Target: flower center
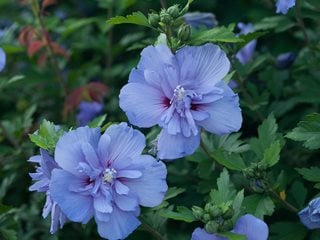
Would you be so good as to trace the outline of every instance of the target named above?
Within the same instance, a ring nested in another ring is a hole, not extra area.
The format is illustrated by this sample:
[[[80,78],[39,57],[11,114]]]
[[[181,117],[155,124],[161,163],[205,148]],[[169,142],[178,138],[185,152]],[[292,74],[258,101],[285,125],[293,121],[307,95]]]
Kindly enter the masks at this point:
[[[111,183],[112,183],[114,178],[116,177],[117,171],[113,168],[108,168],[104,170],[103,174],[103,178],[104,182]]]
[[[174,100],[180,101],[184,99],[186,95],[186,92],[184,88],[180,85],[179,85],[175,88],[174,93],[174,95],[170,102],[171,105]]]

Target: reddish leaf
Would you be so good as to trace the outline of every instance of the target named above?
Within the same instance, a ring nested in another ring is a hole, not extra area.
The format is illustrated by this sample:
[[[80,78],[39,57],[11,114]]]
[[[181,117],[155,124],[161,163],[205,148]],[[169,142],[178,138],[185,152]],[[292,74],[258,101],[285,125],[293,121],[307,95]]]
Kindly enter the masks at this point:
[[[98,82],[92,82],[87,85],[88,92],[91,99],[98,102],[102,102],[104,96],[107,94],[108,90],[107,86],[102,83]]]
[[[38,65],[42,67],[44,66],[47,60],[47,54],[45,53],[43,53],[39,55],[37,62]]]
[[[64,57],[66,59],[68,58],[68,54],[67,54],[66,50],[59,46],[61,45],[57,44],[59,43],[53,42],[51,44],[52,49],[55,54],[60,55]]]
[[[30,42],[34,39],[35,35],[35,30],[34,28],[30,26],[27,26],[23,28],[20,33],[18,39],[19,41],[22,46],[26,46],[30,44]]]
[[[44,46],[45,46],[45,42],[37,40],[38,41],[35,41],[31,42],[29,46],[28,47],[28,53],[29,57],[31,57],[37,52]]]
[[[42,5],[42,11],[47,7],[53,5],[57,3],[57,1],[55,0],[43,0]]]

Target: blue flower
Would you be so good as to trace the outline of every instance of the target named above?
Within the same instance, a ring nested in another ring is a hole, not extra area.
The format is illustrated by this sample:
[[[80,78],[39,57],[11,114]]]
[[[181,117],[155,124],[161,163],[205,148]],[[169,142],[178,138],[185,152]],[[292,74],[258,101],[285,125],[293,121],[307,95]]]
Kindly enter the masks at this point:
[[[67,217],[72,221],[86,223],[93,217],[97,223],[98,231],[101,237],[111,240],[122,239],[126,237],[139,226],[140,222],[137,218],[140,212],[140,206],[153,207],[158,205],[162,202],[167,186],[165,178],[167,173],[165,165],[148,155],[141,154],[145,146],[145,139],[142,133],[129,127],[124,123],[117,125],[112,125],[101,135],[99,128],[80,127],[63,135],[57,143],[55,151],[55,158],[61,169],[53,169],[50,185],[50,190],[52,197],[58,204]]]
[[[290,67],[294,62],[296,58],[296,54],[292,52],[286,52],[288,53],[283,53],[278,56],[276,62],[276,67],[279,69],[286,69]]]
[[[253,54],[256,46],[257,42],[256,40],[252,40],[241,49],[240,50],[236,55],[237,59],[241,62],[239,63],[245,64],[252,59]],[[254,28],[252,24],[250,23],[246,24],[242,23],[238,23],[238,25],[237,25],[240,30],[239,36],[240,35],[245,35],[254,31]]]
[[[6,62],[6,55],[2,48],[0,48],[0,72],[4,69]]]
[[[192,27],[197,28],[203,27],[210,28],[216,27],[217,25],[218,24],[214,14],[205,12],[192,12],[185,14],[183,17],[186,23]]]
[[[51,173],[54,168],[59,168],[53,157],[49,155],[47,151],[41,148],[40,151],[41,155],[32,156],[29,160],[29,162],[36,163],[40,165],[36,168],[36,173],[30,173],[31,178],[37,182],[32,185],[29,189],[30,191],[45,192],[46,194],[46,202],[43,211],[42,215],[45,219],[51,212],[51,223],[50,232],[52,233],[56,232],[60,222],[60,228],[62,228],[66,220],[66,216],[62,213],[60,208],[55,201],[52,200],[49,189],[49,185],[51,177]]]
[[[299,212],[298,214],[300,218],[300,221],[309,229],[313,229],[320,228],[320,198],[316,198],[309,202],[308,206]]]
[[[276,13],[278,13],[287,14],[288,10],[293,7],[295,6],[295,4],[296,0],[278,0],[276,4],[277,10],[276,8]]]
[[[76,117],[78,125],[78,126],[82,126],[87,125],[87,124],[101,113],[103,108],[103,104],[101,103],[96,102],[92,101],[94,102],[81,101],[78,108],[78,113]]]
[[[129,77],[129,83],[121,89],[120,98],[120,107],[125,111],[130,122],[140,127],[149,127],[157,125],[163,128],[158,137],[157,150],[157,156],[161,159],[176,159],[193,153],[199,145],[201,128],[213,133],[221,135],[240,130],[242,119],[238,96],[221,80],[228,74],[230,63],[226,55],[217,45],[211,44],[201,46],[186,46],[177,51],[175,56],[166,45],[149,46],[142,51],[141,58],[137,69],[133,69]]]
[[[239,234],[245,235],[247,238],[247,240],[267,240],[269,233],[268,227],[266,223],[261,220],[250,214],[246,214],[238,219],[234,228],[232,232]],[[210,234],[205,231],[204,229],[198,228],[196,229],[195,229],[192,235],[192,239],[190,240],[226,240],[228,239],[224,237],[220,237],[214,234]]]

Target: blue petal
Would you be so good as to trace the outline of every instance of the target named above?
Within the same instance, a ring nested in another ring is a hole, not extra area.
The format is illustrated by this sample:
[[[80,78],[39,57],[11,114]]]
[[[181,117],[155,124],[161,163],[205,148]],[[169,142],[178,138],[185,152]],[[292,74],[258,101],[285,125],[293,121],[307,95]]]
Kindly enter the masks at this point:
[[[95,148],[97,147],[100,136],[100,129],[98,128],[93,129],[88,127],[81,127],[64,134],[59,140],[56,146],[55,153],[55,159],[59,166],[69,172],[75,174],[80,174],[77,169],[79,162],[86,162],[81,146],[83,142],[87,142]]]
[[[58,167],[58,166],[53,157],[49,155],[49,153],[45,150],[40,148],[41,158],[42,156],[40,166],[41,166],[45,175],[49,178],[51,177],[51,173],[53,169]]]
[[[227,240],[227,238],[221,237],[216,236],[215,234],[211,234],[207,233],[204,229],[200,228],[197,228],[193,231],[191,240]]]
[[[107,167],[107,165],[106,164],[109,157],[109,153],[111,146],[110,148],[111,139],[109,135],[105,133],[103,134],[102,134],[99,140],[98,144],[98,148],[97,152],[99,157],[100,164],[105,167]]]
[[[57,203],[68,218],[73,221],[78,222],[87,223],[93,215],[93,200],[91,196],[79,193],[73,192],[69,190],[70,186],[79,185],[83,185],[84,180],[73,175],[63,170],[57,169],[52,170],[52,177],[50,185],[50,193],[53,201],[57,202]]]
[[[277,13],[287,14],[288,10],[293,7],[295,6],[295,4],[296,0],[278,0],[276,4],[277,9],[276,12]]]
[[[160,161],[158,162],[152,157],[148,155],[142,155],[133,159],[133,166],[139,168],[139,171],[142,172],[142,176],[139,178],[127,179],[123,182],[129,187],[131,193],[136,195],[139,199],[140,205],[147,207],[155,207],[161,203],[167,190],[166,178],[167,172],[166,167],[163,162]]]
[[[233,231],[236,233],[244,235],[247,237],[247,240],[266,240],[268,239],[269,231],[267,224],[263,221],[250,214],[246,214],[238,219],[235,226]]]
[[[115,124],[110,127],[104,132],[109,135],[111,139],[110,148],[109,160],[114,164],[112,165],[115,169],[119,170],[131,163],[127,161],[128,158],[140,155],[143,150],[145,146],[145,138],[143,134],[139,131],[127,126],[127,123]]]
[[[0,72],[4,69],[6,62],[6,55],[2,48],[0,48]]]
[[[139,203],[138,198],[132,195],[123,195],[115,194],[114,197],[114,202],[117,206],[120,209],[124,211],[135,211],[138,207],[139,209]]]
[[[99,212],[104,213],[108,213],[112,212],[113,208],[112,209],[111,198],[111,194],[108,195],[104,194],[100,194],[100,196],[95,197],[94,200],[94,209]]]
[[[115,206],[113,211],[110,215],[110,220],[108,221],[101,221],[96,218],[96,220],[98,228],[98,232],[101,237],[106,238],[110,240],[113,240],[124,239],[137,228],[140,224],[140,222],[136,217],[134,212],[128,212],[122,211],[116,207]]]
[[[212,103],[200,106],[199,109],[210,114],[210,117],[202,121],[199,121],[198,124],[208,131],[220,135],[226,134],[237,131],[241,128],[242,122],[242,117],[241,110],[239,106],[239,99],[237,95],[233,93],[230,87],[229,87],[224,83],[219,83],[219,85],[225,90],[223,98],[219,100]]]
[[[255,40],[251,41],[242,48],[239,51],[236,55],[236,56],[240,63],[245,64],[251,60],[254,53],[257,42],[258,41]]]
[[[150,86],[138,83],[129,83],[122,88],[119,96],[120,100],[120,106],[123,111],[125,111],[128,118],[131,124],[141,127],[150,127],[159,123],[161,115],[166,108],[165,101],[166,98],[162,92],[155,88]]]
[[[195,90],[199,94],[204,94],[210,92],[212,88],[226,76],[230,68],[230,63],[225,53],[216,45],[210,43],[202,46],[188,46],[184,47],[177,51],[176,57],[179,63],[180,71],[180,80],[179,84],[190,90]]]
[[[182,134],[178,134],[174,135],[169,134],[166,129],[162,129],[162,130],[159,135],[157,149],[158,147],[158,153],[157,155],[159,159],[168,159],[166,160],[180,158],[185,156],[190,155],[196,150],[200,143],[200,134],[196,135],[197,136],[191,135],[190,137],[186,137]]]
[[[302,210],[298,213],[300,220],[308,229],[315,229],[320,228],[320,213],[319,215],[320,209],[320,198],[316,198],[309,202],[308,207],[307,207]]]

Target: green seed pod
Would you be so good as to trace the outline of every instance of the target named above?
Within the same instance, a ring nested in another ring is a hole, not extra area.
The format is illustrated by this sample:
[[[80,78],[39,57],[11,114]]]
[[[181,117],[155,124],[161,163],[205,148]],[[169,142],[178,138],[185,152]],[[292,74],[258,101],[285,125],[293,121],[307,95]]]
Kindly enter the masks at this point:
[[[219,207],[215,206],[210,209],[210,214],[212,218],[217,218],[221,216],[222,215],[222,211]]]
[[[210,214],[206,213],[202,215],[202,221],[206,223],[210,221],[211,219]]]
[[[205,227],[204,227],[207,232],[210,233],[217,233],[219,228],[219,224],[217,222],[213,221],[209,221],[206,225],[205,223]]]
[[[174,19],[178,18],[180,14],[179,5],[175,4],[177,5],[174,5],[170,7],[167,9],[167,13],[170,14],[173,19]]]
[[[204,211],[201,207],[195,206],[193,206],[192,209],[193,215],[194,215],[196,219],[201,220],[203,216],[204,212]]]
[[[160,20],[160,16],[158,14],[154,13],[149,13],[148,16],[148,20],[151,26],[157,28],[159,25]]]
[[[223,213],[223,218],[227,220],[227,219],[231,219],[233,217],[234,213],[234,212],[233,208],[229,207],[227,211]]]
[[[190,26],[186,24],[182,24],[179,29],[178,32],[178,39],[183,42],[189,40],[189,39],[191,35],[191,28]]]
[[[230,218],[229,220],[225,220],[222,225],[220,225],[219,231],[224,232],[229,231],[233,228],[233,224],[234,225],[232,220]]]

